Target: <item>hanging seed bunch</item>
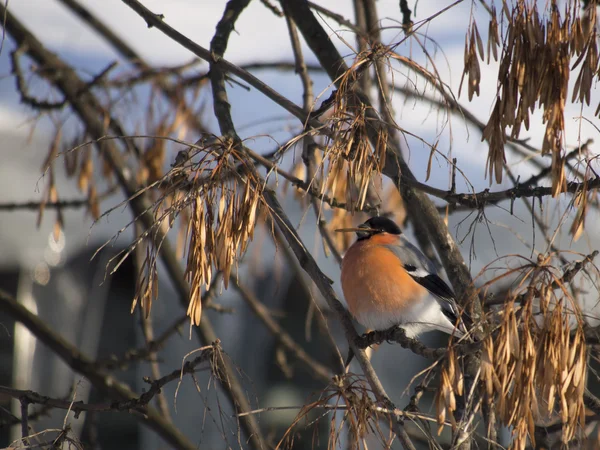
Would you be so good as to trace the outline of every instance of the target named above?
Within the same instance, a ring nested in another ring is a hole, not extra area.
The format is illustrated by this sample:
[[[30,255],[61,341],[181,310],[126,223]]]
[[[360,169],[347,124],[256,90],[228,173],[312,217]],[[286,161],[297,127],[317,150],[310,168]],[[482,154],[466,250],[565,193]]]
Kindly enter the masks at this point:
[[[100,197],[97,186],[97,181],[94,175],[94,166],[93,149],[88,147],[89,142],[83,145],[76,145],[86,141],[85,133],[78,134],[68,141],[64,139],[61,126],[57,124],[55,133],[48,149],[46,157],[41,169],[42,173],[48,175],[47,182],[39,208],[38,212],[37,227],[41,225],[45,211],[47,202],[55,203],[60,200],[55,174],[55,164],[59,156],[62,156],[65,172],[68,178],[76,178],[79,191],[86,196],[87,202],[86,212],[96,221],[100,216]],[[58,242],[64,223],[62,208],[56,208],[56,218],[53,230],[53,238]]]
[[[319,396],[315,401],[307,402],[300,411],[275,449],[294,448],[294,429],[304,421],[309,424],[313,424],[327,416],[323,408],[331,410],[327,449],[339,449],[345,437],[348,449],[368,448],[367,438],[373,436],[378,440],[381,448],[389,448],[393,439],[389,432],[385,432],[380,425],[381,420],[386,418],[375,410],[375,405],[371,397],[372,393],[363,378],[352,374],[342,376],[335,376],[330,384]]]
[[[48,203],[56,203],[61,200],[56,182],[55,169],[55,163],[58,157],[63,153],[69,156],[65,161],[67,175],[71,178],[77,177],[78,188],[88,198],[87,211],[95,220],[99,217],[98,194],[93,174],[93,164],[89,150],[84,153],[84,160],[80,164],[77,158],[77,152],[72,150],[75,145],[65,145],[63,131],[63,121],[59,114],[47,114],[43,111],[61,110],[65,103],[60,94],[42,74],[44,72],[36,63],[27,56],[26,46],[21,45],[9,54],[12,70],[16,78],[16,87],[22,102],[32,107],[35,112],[32,116],[31,138],[40,117],[46,116],[51,119],[55,128],[54,136],[49,145],[44,163],[41,168],[42,173],[48,176],[38,211],[37,227],[41,226],[45,211]],[[64,226],[63,210],[59,207],[56,208],[53,230],[53,238],[58,242]],[[39,98],[39,92],[47,93]],[[76,143],[82,142],[75,140]]]
[[[457,396],[464,396],[464,377],[457,354],[452,347],[449,347],[444,363],[440,371],[440,384],[436,394],[434,403],[437,411],[438,435],[442,432],[444,424],[449,420],[453,429],[456,429],[456,422],[454,413],[457,408]]]
[[[596,190],[592,189],[588,189],[588,184],[591,178],[596,176],[596,172],[592,168],[592,164],[598,161],[599,157],[595,155],[593,158],[589,159],[586,166],[585,177],[583,183],[582,189],[575,194],[572,202],[572,206],[576,211],[575,216],[571,224],[569,231],[570,235],[573,236],[573,240],[576,241],[580,238],[584,231],[585,227],[586,218],[592,205],[598,205],[598,201],[600,193]]]
[[[585,413],[583,399],[586,380],[586,347],[580,310],[565,287],[556,271],[550,264],[550,257],[539,256],[537,263],[523,267],[523,275],[518,289],[507,300],[502,309],[500,321],[495,337],[489,336],[484,340],[481,359],[481,386],[487,398],[494,400],[497,414],[502,423],[513,430],[512,449],[524,449],[530,441],[535,444],[534,425],[558,414],[563,423],[562,439],[565,444],[575,437],[577,430],[584,425]]]
[[[569,97],[568,88],[571,70],[579,69],[570,101],[589,105],[593,82],[599,79],[599,73],[596,27],[596,8],[593,1],[586,7],[581,16],[577,15],[579,2],[566,2],[561,10],[558,0],[551,0],[542,13],[538,9],[539,2],[517,1],[510,4],[503,0],[502,12],[506,20],[502,35],[503,44],[498,75],[498,95],[482,137],[489,145],[488,159],[486,171],[491,183],[493,178],[499,184],[502,180],[502,168],[505,161],[504,145],[506,141],[505,129],[511,128],[511,138],[518,138],[522,127],[529,128],[530,114],[540,107],[546,128],[542,145],[542,154],[552,154],[552,193],[554,197],[566,189],[564,152],[565,104]],[[469,99],[479,92],[480,75],[478,57],[484,59],[483,43],[476,25],[473,21],[467,33],[465,48],[465,61],[463,77],[468,76],[468,89]],[[488,63],[491,55],[496,59],[500,42],[498,20],[493,9],[488,30]],[[600,114],[600,104],[596,113]]]
[[[224,285],[226,289],[231,271],[245,252],[253,235],[259,209],[263,203],[262,186],[254,174],[253,167],[244,154],[234,147],[232,141],[213,137],[187,151],[179,152],[172,168],[159,183],[165,194],[155,209],[156,223],[171,228],[178,217],[185,225],[183,242],[188,242],[185,277],[190,284],[190,299],[187,313],[193,324],[200,324],[202,308],[201,299],[202,289],[208,287],[216,272],[222,272]],[[155,270],[156,258],[149,257],[145,266],[146,277],[140,277],[144,281],[139,287],[134,304],[153,292],[149,274]]]
[[[479,33],[476,22],[472,21],[469,26],[465,39],[464,64],[464,68],[459,89],[459,96],[462,88],[465,77],[468,77],[467,89],[469,101],[471,101],[474,94],[480,95],[480,87],[481,73],[478,56],[484,61],[484,55],[483,42]],[[497,49],[497,38],[491,38],[488,42],[488,59],[490,54],[489,47]],[[497,60],[497,53],[494,52],[495,60]],[[496,26],[496,36],[497,34],[497,24]],[[492,41],[496,44],[492,46]],[[490,23],[490,30],[492,28]]]
[[[359,54],[353,66],[343,75],[333,103],[333,111],[327,123],[332,133],[326,142],[323,161],[320,168],[320,174],[324,181],[321,185],[323,194],[327,194],[336,198],[343,193],[341,199],[349,205],[351,210],[364,208],[368,189],[374,175],[379,175],[383,169],[388,136],[385,129],[378,130],[378,137],[374,147],[370,144],[367,132],[368,123],[367,112],[367,106],[361,101],[357,92],[357,80],[361,72],[367,68],[374,58],[372,52],[367,54]],[[329,167],[325,173],[325,165]]]

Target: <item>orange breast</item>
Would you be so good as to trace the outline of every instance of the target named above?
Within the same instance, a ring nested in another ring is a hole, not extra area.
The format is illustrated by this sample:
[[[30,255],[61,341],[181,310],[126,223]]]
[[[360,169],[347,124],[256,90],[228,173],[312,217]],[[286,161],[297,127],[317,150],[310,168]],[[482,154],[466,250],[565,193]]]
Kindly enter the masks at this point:
[[[379,245],[377,241],[392,241],[393,237],[383,235],[355,243],[347,252],[342,262],[341,282],[343,291],[350,313],[360,322],[362,317],[378,314],[390,314],[396,316],[401,315],[403,311],[410,308],[427,296],[427,291],[410,277],[403,268],[400,260],[388,249]]]

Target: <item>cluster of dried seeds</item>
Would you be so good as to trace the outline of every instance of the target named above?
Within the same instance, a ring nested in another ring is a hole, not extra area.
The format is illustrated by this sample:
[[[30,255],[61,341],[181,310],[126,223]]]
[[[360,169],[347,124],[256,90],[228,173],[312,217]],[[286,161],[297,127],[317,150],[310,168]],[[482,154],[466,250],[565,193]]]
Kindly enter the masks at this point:
[[[523,449],[531,442],[535,442],[535,426],[559,415],[563,424],[561,438],[565,444],[573,439],[584,424],[585,412],[583,399],[587,373],[586,346],[581,315],[577,306],[563,284],[555,269],[551,266],[549,257],[539,257],[537,264],[530,264],[522,268],[524,272],[518,289],[503,305],[496,331],[482,342],[480,377],[484,398],[493,399],[496,414],[502,423],[513,430],[512,449]],[[445,377],[442,381],[438,398],[438,422],[443,423],[445,411],[453,406],[451,392],[459,394],[463,385]],[[441,373],[448,373],[448,368]]]
[[[492,176],[498,184],[502,181],[502,168],[505,161],[504,146],[506,139],[505,129],[511,128],[511,138],[518,138],[522,127],[529,128],[531,114],[538,108],[542,110],[546,129],[542,145],[542,154],[552,154],[552,193],[554,197],[566,189],[565,164],[564,156],[565,106],[568,94],[570,72],[580,66],[572,95],[572,101],[589,104],[594,80],[598,80],[599,73],[596,26],[596,8],[590,3],[581,17],[577,15],[577,6],[567,1],[562,11],[557,0],[552,0],[543,14],[539,12],[537,2],[519,0],[510,5],[504,0],[502,12],[506,19],[506,25],[502,38],[503,45],[498,76],[498,92],[496,101],[482,137],[489,145],[487,172],[492,183]],[[483,44],[474,22],[467,33],[465,49],[465,66],[463,76],[468,75],[469,100],[479,90],[480,70],[477,56],[484,60]],[[490,20],[487,50],[489,63],[490,51],[495,59],[500,40],[498,34],[498,20],[494,9]]]
[[[319,396],[316,400],[305,404],[278,444],[276,448],[294,448],[294,430],[302,420],[311,420],[310,425],[329,415],[322,410],[331,411],[327,449],[335,449],[340,448],[344,437],[348,449],[368,448],[367,437],[374,437],[382,448],[389,448],[394,439],[392,434],[379,424],[385,417],[379,414],[371,397],[372,393],[363,377],[348,374],[344,376],[334,376],[332,382]],[[344,430],[348,431],[350,435],[344,434]]]
[[[371,60],[368,55],[359,54],[354,65],[343,75],[333,103],[333,111],[327,123],[331,131],[330,135],[327,140],[321,165],[321,175],[325,181],[321,186],[323,194],[329,194],[335,197],[341,189],[345,190],[345,199],[349,210],[362,209],[365,204],[369,187],[375,176],[380,176],[385,163],[388,135],[385,129],[379,129],[376,145],[371,146],[368,135],[369,120],[365,103],[360,100],[356,92],[357,78]],[[327,164],[327,171],[325,176],[325,168]]]
[[[438,430],[438,435],[442,432],[444,424],[449,419],[454,429],[456,427],[455,412],[457,409],[457,396],[463,396],[465,391],[464,386],[464,376],[462,371],[456,354],[452,347],[450,347],[447,354],[445,361],[440,371],[440,383],[436,393],[435,402],[437,412]]]
[[[193,324],[199,324],[201,316],[201,292],[203,287],[209,287],[213,275],[212,268],[223,273],[223,279],[226,289],[231,271],[240,256],[244,254],[253,235],[257,217],[258,208],[262,201],[261,191],[252,186],[250,182],[234,186],[240,182],[236,180],[229,185],[219,187],[220,194],[218,202],[217,212],[215,216],[210,196],[198,194],[195,198],[192,208],[192,216],[188,226],[188,233],[190,237],[186,270],[186,275],[191,285],[191,296],[187,314],[191,317]]]
[[[203,288],[207,288],[216,272],[222,272],[224,285],[227,289],[230,273],[252,239],[259,211],[263,201],[261,183],[248,168],[250,163],[242,152],[237,149],[231,141],[213,138],[210,143],[192,147],[188,152],[180,153],[173,167],[160,181],[166,195],[155,205],[155,219],[158,224],[172,226],[177,218],[181,220],[180,243],[188,242],[185,277],[190,282],[190,299],[187,313],[193,324],[200,324],[202,310],[201,297]],[[141,282],[134,303],[149,296],[153,292],[150,275],[156,266],[155,256],[148,255],[145,265],[146,276],[140,276]]]

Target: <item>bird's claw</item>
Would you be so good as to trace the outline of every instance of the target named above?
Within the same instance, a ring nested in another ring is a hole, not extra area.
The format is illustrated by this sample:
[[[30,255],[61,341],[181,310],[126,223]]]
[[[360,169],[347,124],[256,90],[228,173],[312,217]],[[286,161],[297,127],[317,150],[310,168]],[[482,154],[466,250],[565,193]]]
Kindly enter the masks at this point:
[[[369,332],[371,333],[365,333],[355,338],[355,344],[358,348],[363,349],[369,347],[370,343],[370,336],[371,336],[373,332]]]
[[[347,369],[353,359],[355,355],[353,350],[352,347],[349,347],[348,352],[347,358],[346,358],[344,366],[344,369]]]
[[[377,336],[378,331],[372,331],[355,337],[354,343],[358,349],[364,350],[377,341],[377,338],[374,339],[375,336]],[[347,368],[352,360],[354,358],[355,354],[351,346],[348,351],[348,355],[345,362],[345,367]]]
[[[403,328],[399,325],[396,326],[392,327],[394,339],[393,341],[387,340],[388,343],[392,343],[398,341],[396,337],[398,333],[403,339],[409,339],[404,328]]]
[[[398,325],[397,325],[385,330],[375,330],[355,337],[354,342],[357,348],[363,350],[375,344],[379,344],[385,341],[391,344],[394,342],[393,337],[396,333],[400,333],[403,337],[407,338],[406,335],[405,330]],[[349,347],[348,355],[346,359],[345,368],[349,365],[355,355],[353,350]]]

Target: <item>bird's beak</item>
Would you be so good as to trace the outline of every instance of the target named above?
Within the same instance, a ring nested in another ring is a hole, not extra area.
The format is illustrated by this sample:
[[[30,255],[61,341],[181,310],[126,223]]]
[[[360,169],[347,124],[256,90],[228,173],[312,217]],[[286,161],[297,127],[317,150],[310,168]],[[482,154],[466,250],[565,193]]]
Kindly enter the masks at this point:
[[[337,229],[334,231],[339,232],[355,232],[359,238],[364,238],[376,231],[365,224],[362,224],[355,228],[347,228]]]
[[[365,229],[358,227],[360,228],[348,228],[336,229],[335,232],[363,232],[364,230]]]

